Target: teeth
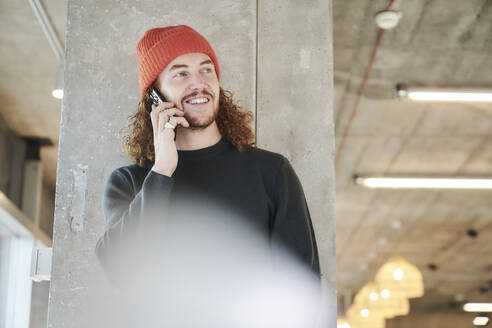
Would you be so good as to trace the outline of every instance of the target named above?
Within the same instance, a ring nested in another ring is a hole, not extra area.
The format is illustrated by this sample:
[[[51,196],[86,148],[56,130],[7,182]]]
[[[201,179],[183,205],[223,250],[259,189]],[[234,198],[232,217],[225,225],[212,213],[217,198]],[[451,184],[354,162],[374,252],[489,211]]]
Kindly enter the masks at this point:
[[[199,99],[195,99],[188,101],[188,102],[192,104],[204,103],[208,102],[208,99],[206,98],[197,98]]]

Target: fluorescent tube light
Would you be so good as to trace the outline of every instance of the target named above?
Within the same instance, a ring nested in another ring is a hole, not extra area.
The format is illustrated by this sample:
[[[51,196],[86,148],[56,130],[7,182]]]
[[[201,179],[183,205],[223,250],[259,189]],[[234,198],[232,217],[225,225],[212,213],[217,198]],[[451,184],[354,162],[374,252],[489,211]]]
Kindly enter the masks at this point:
[[[492,312],[492,303],[465,303],[463,307],[464,311],[469,312]]]
[[[492,189],[492,179],[464,178],[422,178],[400,177],[360,177],[356,176],[354,180],[356,184],[365,186],[371,188],[421,188],[444,189]]]
[[[397,94],[399,98],[406,98],[417,101],[433,101],[456,102],[492,102],[492,89],[471,89],[431,88],[408,87],[402,86],[397,86]]]
[[[489,316],[479,315],[475,317],[473,321],[473,325],[478,326],[486,326],[490,320]]]

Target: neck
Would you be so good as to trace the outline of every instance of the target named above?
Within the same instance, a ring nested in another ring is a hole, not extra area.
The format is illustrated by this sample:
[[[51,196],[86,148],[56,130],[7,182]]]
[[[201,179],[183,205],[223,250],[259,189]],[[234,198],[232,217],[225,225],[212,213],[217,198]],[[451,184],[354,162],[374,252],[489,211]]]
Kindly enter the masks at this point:
[[[194,130],[190,129],[179,126],[176,127],[176,146],[178,150],[196,150],[208,147],[214,145],[219,142],[222,136],[215,121],[210,125],[204,129],[200,129]]]

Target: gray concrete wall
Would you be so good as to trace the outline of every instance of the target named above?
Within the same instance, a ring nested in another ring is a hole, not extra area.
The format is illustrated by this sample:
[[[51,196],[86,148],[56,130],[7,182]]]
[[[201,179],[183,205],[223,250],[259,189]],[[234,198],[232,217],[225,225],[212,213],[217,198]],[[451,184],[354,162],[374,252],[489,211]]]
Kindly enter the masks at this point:
[[[325,291],[325,301],[323,319],[319,326],[328,327],[335,327],[336,315],[336,267],[334,201],[334,168],[333,164],[334,144],[333,109],[333,73],[331,1],[316,0],[312,1],[258,1],[258,91],[256,125],[257,140],[260,147],[281,153],[288,158],[299,176],[305,192],[317,239]]]
[[[69,0],[66,42],[65,85],[61,122],[55,210],[53,260],[48,327],[82,327],[86,324],[77,319],[85,315],[91,295],[91,285],[104,280],[93,253],[95,243],[103,230],[102,195],[109,174],[116,167],[131,163],[123,153],[118,135],[121,127],[125,126],[127,117],[133,113],[139,100],[135,47],[142,34],[151,27],[182,24],[190,25],[206,37],[215,49],[221,68],[221,86],[234,92],[239,104],[254,111],[258,102],[258,143],[262,147],[283,153],[292,160],[305,188],[317,234],[323,265],[323,272],[332,302],[328,307],[334,316],[335,257],[334,248],[332,145],[331,92],[332,86],[331,13],[328,1],[296,6],[294,0],[280,8],[274,3],[261,2],[257,10],[257,1],[174,1],[116,2],[107,0],[95,1]],[[83,203],[82,211],[74,211],[73,198]],[[298,113],[298,109],[312,113],[307,117]],[[297,79],[284,81],[283,77]],[[295,126],[295,120],[304,124]],[[320,91],[326,97],[320,98]]]

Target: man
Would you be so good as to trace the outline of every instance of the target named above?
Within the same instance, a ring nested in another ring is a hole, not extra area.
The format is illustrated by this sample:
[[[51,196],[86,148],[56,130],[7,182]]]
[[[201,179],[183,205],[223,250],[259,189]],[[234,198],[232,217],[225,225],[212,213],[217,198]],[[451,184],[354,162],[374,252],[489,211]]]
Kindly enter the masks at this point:
[[[213,236],[197,248],[206,247],[212,240],[230,234],[242,235],[229,229],[232,221],[240,221],[269,245],[274,257],[284,250],[303,266],[319,278],[320,273],[317,246],[309,212],[301,184],[288,160],[282,155],[257,148],[254,144],[254,135],[249,126],[253,115],[233,103],[231,95],[219,86],[220,75],[218,61],[212,48],[204,37],[187,25],[149,29],[136,46],[139,59],[139,82],[142,99],[129,127],[130,132],[125,141],[126,152],[133,158],[135,164],[118,168],[111,173],[103,197],[106,230],[97,243],[96,254],[111,278],[119,272],[115,267],[126,261],[130,268],[134,259],[139,257],[138,251],[130,261],[131,246],[121,251],[125,245],[140,245],[143,240],[154,240],[150,244],[157,247],[157,256],[163,256],[159,251],[173,248],[172,255],[181,254],[188,244],[208,233]],[[153,87],[166,99],[156,107],[149,99]],[[201,216],[216,217],[216,208],[224,209],[223,220],[204,221]],[[187,238],[188,232],[196,226],[200,226],[194,233],[193,238]],[[198,220],[185,209],[192,205]],[[243,250],[262,242],[241,246]],[[213,222],[215,229],[207,229],[209,222]],[[236,259],[243,255],[230,251]],[[217,253],[206,253],[212,258]],[[175,239],[175,244],[167,242]]]

